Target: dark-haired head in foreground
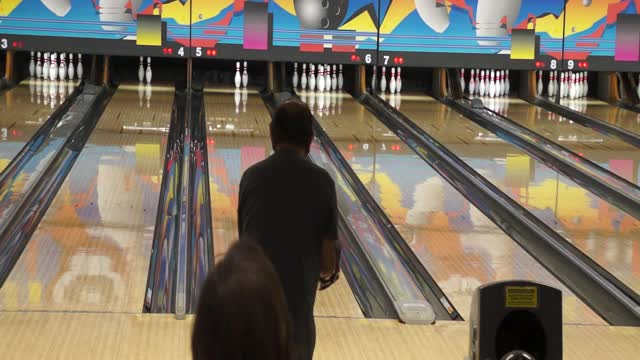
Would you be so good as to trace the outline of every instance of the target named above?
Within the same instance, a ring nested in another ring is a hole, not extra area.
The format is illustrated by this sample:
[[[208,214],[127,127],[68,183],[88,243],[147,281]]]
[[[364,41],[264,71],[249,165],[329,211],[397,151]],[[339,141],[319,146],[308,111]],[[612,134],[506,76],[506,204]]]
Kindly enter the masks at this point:
[[[298,101],[290,101],[281,105],[277,108],[270,125],[272,145],[274,150],[284,147],[293,149],[304,155],[308,154],[310,150],[310,146],[314,135],[312,122],[313,118],[308,106]]]
[[[277,274],[257,243],[253,241],[238,241],[231,248],[207,278],[200,295],[192,339],[192,352],[194,360],[249,360],[253,359],[276,360],[290,360],[292,355],[291,327],[284,294]]]

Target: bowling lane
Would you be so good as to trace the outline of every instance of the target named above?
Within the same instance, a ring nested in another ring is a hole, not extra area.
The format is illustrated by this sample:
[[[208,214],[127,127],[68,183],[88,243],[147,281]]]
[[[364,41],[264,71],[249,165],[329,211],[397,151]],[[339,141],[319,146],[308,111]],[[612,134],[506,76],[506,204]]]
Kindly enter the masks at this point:
[[[48,95],[45,99],[42,95],[42,81],[37,81],[25,80],[18,85],[5,91],[0,92],[0,172],[3,171],[15,156],[23,147],[57,107],[57,102],[51,102]]]
[[[573,100],[566,98],[560,99],[560,104],[590,116],[609,123],[634,133],[640,136],[640,114],[615,106],[594,98],[579,99]]]
[[[640,151],[635,147],[615,137],[601,134],[589,128],[573,122],[554,113],[528,103],[518,98],[484,98],[485,105],[495,111],[504,115],[525,127],[572,151],[581,155],[602,167],[635,184],[640,184],[640,178],[637,170],[640,163]]]
[[[481,127],[430,97],[403,95],[401,111],[500,189],[570,241],[578,248],[635,291],[640,291],[640,221],[595,196],[569,179],[560,174]],[[611,157],[616,153],[611,151]],[[637,166],[633,171],[638,172]]]
[[[72,169],[54,199],[4,286],[0,290],[0,310],[82,311],[111,312],[141,312],[142,308],[163,168],[165,149],[173,99],[173,87],[154,86],[144,90],[154,94],[151,102],[140,106],[135,85],[120,85]]]
[[[268,126],[270,122],[270,117],[257,91],[249,90],[208,89],[205,94],[205,110],[208,134],[208,155],[215,258],[220,260],[232,243],[237,240],[237,210],[239,185],[242,174],[247,168],[269,156],[272,152]],[[329,289],[318,293],[316,301],[315,316],[362,317],[362,313],[346,280],[342,278]]]
[[[426,268],[436,280],[464,318],[468,319],[473,291],[477,286],[495,281],[517,278],[540,281],[562,289],[563,295],[564,323],[603,324],[602,320],[580,300],[461,195],[434,170],[414,153],[387,128],[362,106],[347,95],[306,95],[300,97],[313,107],[314,113],[359,177],[408,243]],[[329,106],[326,101],[318,96],[329,97]],[[319,103],[325,104],[325,108],[318,107]],[[469,149],[472,153],[481,149]]]

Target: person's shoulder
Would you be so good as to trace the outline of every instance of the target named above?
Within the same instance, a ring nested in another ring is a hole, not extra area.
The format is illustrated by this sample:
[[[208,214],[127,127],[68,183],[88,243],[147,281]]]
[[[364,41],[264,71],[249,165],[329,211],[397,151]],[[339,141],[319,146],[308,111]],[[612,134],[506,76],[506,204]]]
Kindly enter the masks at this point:
[[[309,166],[313,175],[316,180],[322,184],[332,188],[335,186],[332,178],[328,172],[323,168],[314,163],[309,161]]]
[[[244,172],[242,176],[243,180],[249,180],[257,176],[258,178],[263,173],[268,171],[269,162],[270,158],[267,158],[263,160],[258,162],[247,168]]]

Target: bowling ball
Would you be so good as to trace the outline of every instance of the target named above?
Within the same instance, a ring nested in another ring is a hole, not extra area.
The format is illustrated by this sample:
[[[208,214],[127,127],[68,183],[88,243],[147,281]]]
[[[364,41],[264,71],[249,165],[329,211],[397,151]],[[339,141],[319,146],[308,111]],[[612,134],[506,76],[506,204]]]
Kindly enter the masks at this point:
[[[336,30],[341,24],[345,17],[348,4],[348,0],[294,0],[294,6],[296,13],[302,27],[306,29],[317,30]]]

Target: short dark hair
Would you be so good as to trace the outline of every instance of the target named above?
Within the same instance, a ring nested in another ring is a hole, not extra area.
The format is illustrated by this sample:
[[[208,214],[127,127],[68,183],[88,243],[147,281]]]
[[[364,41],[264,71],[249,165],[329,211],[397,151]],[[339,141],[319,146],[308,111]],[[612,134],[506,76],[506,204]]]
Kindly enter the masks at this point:
[[[292,356],[292,331],[284,293],[277,274],[260,247],[255,241],[246,239],[236,242],[208,276],[202,289],[197,310],[192,339],[192,354],[194,360],[241,360],[245,359],[290,360]]]
[[[288,101],[278,107],[276,110],[270,125],[272,141],[273,145],[281,144],[285,144],[297,146],[303,148],[308,148],[313,138],[313,116],[308,106],[300,101]]]

